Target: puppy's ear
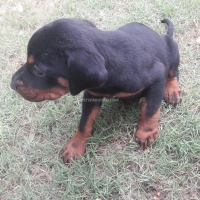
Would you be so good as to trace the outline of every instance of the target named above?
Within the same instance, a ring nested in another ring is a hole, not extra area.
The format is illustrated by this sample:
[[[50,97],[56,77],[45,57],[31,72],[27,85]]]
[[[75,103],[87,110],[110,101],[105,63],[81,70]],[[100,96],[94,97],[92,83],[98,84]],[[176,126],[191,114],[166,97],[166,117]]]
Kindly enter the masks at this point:
[[[105,61],[104,59],[96,50],[91,52],[86,51],[82,50],[75,50],[71,51],[69,52],[71,53],[67,53],[68,57],[68,79],[70,91],[71,95],[75,95],[86,89],[95,88],[99,87],[108,80],[108,73],[105,67]]]

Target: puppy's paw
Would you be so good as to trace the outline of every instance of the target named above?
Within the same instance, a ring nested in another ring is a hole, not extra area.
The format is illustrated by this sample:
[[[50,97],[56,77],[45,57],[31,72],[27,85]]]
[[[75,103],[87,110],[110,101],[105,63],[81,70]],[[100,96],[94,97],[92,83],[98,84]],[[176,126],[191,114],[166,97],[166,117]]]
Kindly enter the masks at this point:
[[[62,158],[64,163],[70,163],[73,159],[78,158],[84,155],[84,154],[86,150],[86,142],[84,140],[80,140],[76,138],[72,138],[64,147],[63,151],[62,152]]]
[[[179,103],[181,103],[182,99],[182,93],[179,86],[177,78],[169,78],[166,83],[166,87],[165,91],[164,100],[169,103],[175,105]]]
[[[150,146],[158,137],[159,133],[158,135],[158,128],[141,128],[143,129],[139,129],[136,131],[135,138],[137,142],[138,142],[140,146],[143,150]]]

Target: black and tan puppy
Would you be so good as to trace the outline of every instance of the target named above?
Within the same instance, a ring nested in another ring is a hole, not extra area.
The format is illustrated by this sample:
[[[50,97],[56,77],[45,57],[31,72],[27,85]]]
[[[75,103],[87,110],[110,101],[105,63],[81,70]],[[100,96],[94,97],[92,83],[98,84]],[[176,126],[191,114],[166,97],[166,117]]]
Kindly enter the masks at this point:
[[[35,102],[46,100],[55,100],[69,92],[73,95],[78,95],[82,90],[84,93],[82,107],[82,113],[78,129],[69,142],[65,145],[62,156],[65,163],[76,157],[82,156],[85,152],[87,140],[92,135],[93,124],[101,106],[102,98],[138,99],[145,96],[145,102],[141,110],[141,116],[135,136],[137,141],[143,149],[149,146],[158,136],[158,121],[161,103],[163,98],[167,102],[174,104],[180,103],[182,95],[179,87],[178,80],[179,73],[178,69],[179,61],[179,53],[177,44],[172,38],[174,29],[173,25],[170,21],[166,19],[161,22],[168,24],[168,30],[167,35],[162,36],[146,26],[140,23],[130,23],[114,31],[104,31],[99,29],[92,23],[86,20],[72,19],[60,19],[46,25],[33,34],[28,44],[27,61],[12,77],[11,88],[15,90],[27,100]]]

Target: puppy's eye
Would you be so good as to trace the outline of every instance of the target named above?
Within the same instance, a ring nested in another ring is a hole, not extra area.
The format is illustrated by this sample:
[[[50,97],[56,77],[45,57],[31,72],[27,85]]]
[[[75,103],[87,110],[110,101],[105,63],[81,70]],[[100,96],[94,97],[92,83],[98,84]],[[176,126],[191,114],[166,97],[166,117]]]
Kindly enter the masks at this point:
[[[38,76],[42,77],[45,76],[45,73],[40,70],[42,69],[40,69],[35,65],[34,64],[33,69],[34,73]]]

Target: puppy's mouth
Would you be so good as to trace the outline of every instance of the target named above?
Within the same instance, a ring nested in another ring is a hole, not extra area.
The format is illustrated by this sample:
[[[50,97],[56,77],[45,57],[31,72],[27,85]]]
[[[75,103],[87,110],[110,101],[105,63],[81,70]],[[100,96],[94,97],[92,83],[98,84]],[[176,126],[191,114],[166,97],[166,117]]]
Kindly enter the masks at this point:
[[[62,96],[68,93],[70,91],[66,88],[64,88],[56,87],[45,90],[37,89],[29,87],[24,85],[21,85],[16,88],[17,93],[18,93],[25,99],[32,102],[40,102],[46,100],[54,100],[58,99]]]

